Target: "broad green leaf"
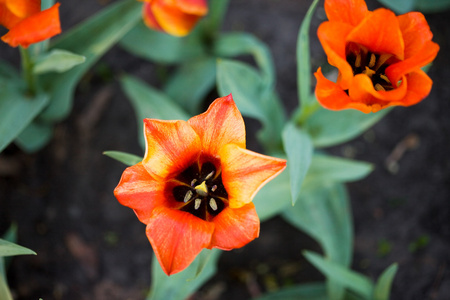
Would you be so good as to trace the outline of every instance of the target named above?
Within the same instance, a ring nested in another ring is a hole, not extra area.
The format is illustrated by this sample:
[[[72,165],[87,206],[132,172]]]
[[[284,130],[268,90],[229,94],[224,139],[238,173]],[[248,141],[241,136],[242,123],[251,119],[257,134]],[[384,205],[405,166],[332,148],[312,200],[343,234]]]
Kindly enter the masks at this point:
[[[300,103],[300,108],[303,110],[310,106],[312,97],[311,96],[311,72],[309,36],[309,32],[311,20],[316,7],[319,1],[315,0],[311,5],[308,10],[302,23],[298,34],[297,43],[296,57],[297,61],[297,81],[298,95]]]
[[[132,154],[127,153],[118,151],[104,151],[103,154],[123,163],[128,166],[131,166],[136,164],[142,161],[143,158],[139,156]]]
[[[187,120],[189,117],[176,103],[165,94],[158,90],[148,85],[139,79],[129,75],[121,77],[121,83],[122,87],[132,104],[136,114],[138,127],[139,139],[141,146],[144,146],[144,137],[142,133],[143,131],[143,119],[147,118],[169,120]]]
[[[17,136],[14,142],[24,151],[28,153],[32,153],[39,150],[43,147],[49,142],[53,135],[54,130],[53,125],[44,123],[36,122],[32,122]]]
[[[4,257],[5,256],[27,255],[35,255],[37,254],[33,251],[29,249],[11,242],[7,241],[3,239],[0,239],[0,256]]]
[[[191,114],[194,115],[200,112],[202,102],[207,94],[213,89],[216,81],[216,60],[210,57],[206,57],[188,62],[182,64],[170,78],[164,88],[164,90],[169,97],[178,103],[178,105]]]
[[[311,136],[315,147],[327,147],[346,142],[360,135],[376,123],[390,111],[390,108],[382,110],[376,113],[366,114],[356,110],[352,110],[332,111],[321,108],[309,117],[304,125],[304,128]]]
[[[12,82],[18,82],[22,81],[22,79],[18,73],[16,68],[15,68],[6,61],[2,60],[0,60],[0,92],[1,94],[1,90],[5,88],[4,85],[11,85]]]
[[[393,264],[385,270],[381,275],[375,285],[374,294],[374,300],[389,300],[390,290],[391,292],[391,286],[398,268],[398,264]]]
[[[293,206],[296,203],[299,196],[301,186],[311,163],[313,152],[313,148],[311,140],[308,134],[291,123],[288,123],[283,130],[282,137],[284,148],[287,155],[287,163],[289,166],[292,201]]]
[[[85,61],[85,57],[80,55],[75,54],[69,51],[58,49],[54,49],[42,57],[39,57],[34,66],[33,71],[36,74],[41,74],[50,72],[54,72],[61,73],[67,71],[71,69],[75,66],[81,64]]]
[[[4,276],[0,274],[0,299],[5,300],[13,300],[12,296],[10,291],[5,277]],[[0,268],[2,264],[3,266],[3,259],[4,258],[0,257]]]
[[[141,21],[121,39],[120,46],[131,53],[141,58],[160,63],[165,63],[169,64],[180,63],[204,56],[206,54],[199,30],[195,29],[192,33],[185,37],[180,38],[150,29]]]
[[[166,275],[162,270],[155,256],[153,257],[152,266],[152,281],[150,293],[146,300],[158,300],[162,299],[167,300],[185,300],[215,274],[217,267],[217,261],[221,252],[220,250],[216,249],[210,250],[204,249],[189,266],[189,267],[179,273],[169,276]]]
[[[450,8],[450,0],[432,0],[434,1],[426,0],[416,0],[415,2],[417,11],[418,10],[427,13],[436,12],[440,12]]]
[[[261,189],[256,195],[253,200],[257,213],[261,221],[264,221],[278,214],[292,204],[289,180],[289,165],[284,171],[265,185]]]
[[[361,295],[366,299],[371,299],[374,287],[372,282],[364,276],[351,270],[336,263],[330,261],[313,252],[308,251],[304,251],[304,256],[317,268],[329,278],[334,280],[349,289]]]
[[[408,12],[412,10],[416,1],[417,0],[377,0],[381,3],[387,7],[393,10],[397,13],[399,14],[403,14]]]
[[[325,284],[321,283],[308,283],[280,289],[280,290],[266,294],[260,297],[254,300],[329,300],[327,296]]]
[[[353,245],[353,237],[351,215],[348,195],[345,188],[342,184],[323,184],[319,187],[302,189],[299,199],[294,207],[290,207],[283,211],[283,215],[290,223],[312,236],[322,247],[327,258],[334,262],[344,266],[349,266],[351,261]]]
[[[209,0],[209,11],[205,18],[197,26],[201,27],[201,31],[205,33],[205,35],[211,39],[214,39],[218,35],[220,35],[219,30],[221,29],[224,18],[229,4],[229,0]]]
[[[53,73],[46,74],[41,76],[41,83],[48,90],[51,95],[50,103],[40,116],[43,121],[52,123],[66,117],[71,110],[74,90],[79,80],[105,52],[118,42],[141,18],[141,8],[142,4],[134,0],[123,0],[110,5],[100,12],[71,30],[66,32],[51,45],[51,49],[63,49],[85,57],[86,61],[82,64],[77,66],[66,72],[61,74]]]
[[[17,235],[17,227],[14,223],[4,235],[2,238],[4,240],[11,243],[16,243]],[[5,279],[6,277],[6,270],[9,266],[11,261],[11,257],[1,257],[0,255],[0,275],[2,275]]]
[[[34,97],[25,96],[23,91],[15,87],[13,83],[10,86],[4,85],[0,82],[0,152],[20,134],[33,120],[44,108],[48,103],[49,99],[47,95],[41,94]]]
[[[272,57],[268,46],[252,35],[247,33],[240,32],[238,33],[229,33],[221,35],[216,42],[214,46],[214,52],[216,56],[222,58],[233,57],[246,54],[252,55],[261,71],[264,79],[264,85],[268,88],[272,88],[275,82],[275,72]]]
[[[319,186],[325,182],[346,182],[360,180],[369,174],[373,169],[373,165],[369,163],[321,154],[314,154],[312,160],[311,165],[304,181],[303,186]]]

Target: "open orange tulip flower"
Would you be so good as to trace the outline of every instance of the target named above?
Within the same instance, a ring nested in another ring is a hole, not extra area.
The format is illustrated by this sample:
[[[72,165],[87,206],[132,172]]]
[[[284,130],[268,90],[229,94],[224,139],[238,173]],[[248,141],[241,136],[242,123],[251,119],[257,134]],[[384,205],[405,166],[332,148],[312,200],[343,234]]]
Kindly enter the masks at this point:
[[[319,25],[318,36],[328,58],[328,62],[339,70],[337,82],[333,82],[324,77],[320,68],[315,74],[317,81],[315,92],[319,103],[324,107],[331,110],[356,109],[365,113],[376,112],[384,108],[392,106],[408,106],[418,103],[428,95],[431,89],[432,81],[420,68],[433,61],[439,50],[439,46],[431,40],[433,36],[427,22],[422,14],[418,12],[412,12],[397,16],[392,11],[382,8],[369,12],[364,0],[325,0],[325,11],[329,20]]]
[[[146,25],[155,30],[165,32],[171,35],[180,37],[185,36],[190,33],[200,19],[208,13],[208,6],[206,0],[140,0],[145,2],[143,9],[143,18]]]
[[[6,43],[13,47],[21,46],[26,48],[31,44],[39,42],[48,39],[61,32],[59,13],[59,3],[57,3],[50,8],[43,11],[41,11],[41,0],[0,0],[0,24],[10,31],[0,38]]]
[[[146,152],[143,161],[126,169],[114,193],[120,203],[133,209],[140,221],[147,225],[146,233],[161,267],[167,275],[175,274],[186,268],[204,248],[228,250],[241,247],[258,237],[260,224],[252,199],[262,186],[283,171],[286,165],[285,160],[259,154],[246,149],[244,120],[230,95],[215,100],[206,112],[185,121],[168,121],[152,119],[144,119],[144,130],[146,142]]]

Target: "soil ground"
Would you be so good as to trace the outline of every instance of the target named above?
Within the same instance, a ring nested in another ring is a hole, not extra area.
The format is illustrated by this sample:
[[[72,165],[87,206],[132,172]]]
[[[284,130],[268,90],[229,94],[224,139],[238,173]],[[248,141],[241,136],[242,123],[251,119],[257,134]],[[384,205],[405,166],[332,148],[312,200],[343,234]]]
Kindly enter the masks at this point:
[[[5,231],[13,221],[18,225],[18,243],[38,252],[38,256],[24,256],[13,259],[8,275],[15,299],[95,300],[144,299],[150,282],[151,247],[144,233],[145,226],[138,222],[132,211],[119,205],[112,193],[125,166],[102,155],[104,150],[116,150],[143,154],[137,143],[136,123],[132,108],[112,74],[126,72],[139,76],[151,84],[158,85],[155,66],[132,56],[115,46],[83,80],[77,90],[73,110],[69,118],[56,126],[54,138],[48,146],[34,154],[25,154],[13,145],[0,154],[0,233]],[[353,268],[374,279],[393,262],[399,262],[399,270],[395,279],[391,300],[444,300],[450,298],[450,80],[450,11],[427,15],[435,40],[442,48],[429,73],[434,82],[432,93],[418,105],[408,108],[396,108],[378,124],[359,138],[329,150],[334,154],[372,162],[377,168],[366,179],[348,185],[351,197],[355,235]],[[304,261],[301,254],[303,248],[321,251],[315,242],[286,223],[280,218],[274,218],[262,224],[260,238],[241,249],[225,253],[220,257],[218,273],[193,299],[246,299],[287,284],[319,280],[324,278]],[[232,0],[224,29],[251,32],[269,45],[273,53],[277,74],[277,88],[289,112],[297,103],[295,51],[297,31],[311,1],[304,0]],[[62,1],[61,9],[63,28],[67,29],[102,8],[109,1]],[[312,65],[316,67],[324,63],[325,57],[314,35]],[[1,59],[18,62],[17,51],[1,45]],[[323,10],[319,9],[312,24],[312,33],[325,17]],[[372,1],[368,7],[373,10],[378,4]]]

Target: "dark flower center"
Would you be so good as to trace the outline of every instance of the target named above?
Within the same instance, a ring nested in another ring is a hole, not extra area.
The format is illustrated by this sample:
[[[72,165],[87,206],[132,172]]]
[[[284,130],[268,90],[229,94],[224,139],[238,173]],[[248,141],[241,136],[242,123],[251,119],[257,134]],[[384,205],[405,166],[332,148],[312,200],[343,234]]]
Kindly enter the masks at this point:
[[[190,166],[175,178],[179,185],[175,185],[172,190],[173,195],[178,204],[182,204],[179,208],[180,210],[188,212],[204,220],[208,221],[219,214],[228,204],[228,195],[222,182],[221,173],[217,171],[215,166],[212,162],[207,162],[202,164],[196,163]]]
[[[386,68],[390,65],[388,62],[393,56],[390,54],[382,54],[374,53],[368,50],[364,47],[359,46],[351,44],[347,47],[346,54],[346,58],[347,62],[351,65],[354,75],[361,74],[366,74],[371,80],[376,91],[389,91],[395,88],[392,84],[388,78],[385,73]]]

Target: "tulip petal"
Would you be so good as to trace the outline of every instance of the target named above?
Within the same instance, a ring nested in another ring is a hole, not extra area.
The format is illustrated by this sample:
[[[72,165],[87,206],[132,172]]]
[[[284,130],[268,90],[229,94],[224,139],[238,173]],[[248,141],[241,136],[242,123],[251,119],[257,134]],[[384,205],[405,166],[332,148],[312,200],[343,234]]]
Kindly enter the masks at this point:
[[[364,46],[371,52],[382,54],[392,54],[401,60],[404,58],[404,43],[397,18],[393,12],[387,9],[381,8],[369,14],[347,37],[347,42],[353,42]]]
[[[259,236],[260,222],[253,203],[250,203],[237,209],[233,209],[229,207],[225,208],[222,212],[213,219],[213,223],[215,224],[215,228],[209,248],[218,248],[224,250],[229,250],[242,247]]]
[[[146,143],[146,152],[142,162],[145,168],[154,178],[161,179],[165,179],[170,175],[174,175],[190,166],[197,158],[201,151],[201,143],[197,134],[187,122],[183,121],[167,121],[152,119],[144,119],[144,131]]]
[[[20,45],[25,48],[32,44],[45,40],[61,32],[59,17],[59,12],[58,8],[60,4],[56,3],[55,5],[48,9],[40,12],[29,17],[18,23],[5,35],[1,39],[13,47]]]
[[[166,200],[164,196],[164,184],[153,179],[143,166],[141,162],[137,164],[127,168],[124,172],[119,183],[114,191],[114,195],[122,205],[132,208],[141,222],[147,224],[154,208],[160,206],[165,205]]]
[[[329,21],[343,22],[355,26],[359,24],[365,17],[368,12],[367,6],[364,0],[326,0],[324,5],[325,11]]]
[[[201,139],[203,151],[206,155],[217,157],[221,148],[228,144],[235,144],[244,149],[246,145],[245,136],[245,125],[242,116],[237,108],[231,95],[230,95],[216,99],[210,106],[207,111],[188,120],[188,122],[197,133]]]
[[[338,68],[340,73],[339,84],[343,89],[348,89],[351,83],[353,76],[353,71],[346,59],[346,38],[354,28],[351,25],[340,22],[324,22],[319,26],[317,34],[325,52],[328,58],[328,62],[332,65]]]
[[[372,80],[368,76],[364,74],[357,74],[354,78],[352,85],[349,90],[349,95],[352,100],[365,103],[371,105],[377,103],[386,104],[382,102],[398,101],[405,97],[407,90],[407,85],[406,78],[403,78],[403,80],[399,87],[390,91],[376,91],[373,86]]]
[[[421,47],[418,53],[413,56],[409,58],[391,65],[386,69],[386,74],[392,82],[396,82],[404,75],[417,70],[424,66],[433,61],[437,54],[439,50],[439,45],[433,42],[429,41]]]
[[[250,203],[257,192],[269,181],[283,171],[286,166],[286,161],[282,159],[266,156],[240,147],[234,144],[228,144],[220,150],[220,157],[222,165],[222,180],[228,194],[229,204],[230,208],[238,208]]]
[[[204,248],[209,246],[214,229],[214,224],[203,220],[189,213],[162,207],[154,209],[152,218],[150,219],[146,229],[147,236],[153,248],[155,254],[163,270],[168,276],[179,272],[186,268]]]
[[[317,80],[317,86],[316,84],[315,94],[318,101],[324,108],[332,110],[336,110],[349,109],[351,108],[359,110],[365,113],[370,113],[372,109],[363,103],[353,102],[348,95],[340,86],[324,77],[320,67],[315,74],[314,74]]]
[[[407,75],[408,84],[408,88],[407,93],[404,99],[402,99],[401,103],[395,104],[397,105],[408,106],[413,105],[419,102],[429,95],[432,85],[432,81],[424,71],[418,70]]]
[[[181,10],[186,13],[199,16],[203,16],[207,14],[208,10],[208,6],[206,1],[204,0],[175,0],[176,4],[180,9]]]
[[[201,17],[196,15],[188,14],[178,8],[178,7],[168,4],[164,1],[153,1],[151,4],[153,13],[158,23],[164,31],[172,35],[177,36],[184,36],[188,34],[193,28]]]
[[[24,19],[32,15],[39,13],[41,10],[41,0],[7,0],[5,1],[6,5],[7,9],[8,9],[15,15],[21,19]]]
[[[413,56],[419,52],[424,45],[432,39],[433,35],[425,18],[423,14],[419,12],[409,12],[411,13],[404,14],[397,17],[402,34],[405,45],[405,60]]]
[[[149,28],[160,31],[163,31],[163,29],[158,23],[153,13],[151,5],[147,2],[143,4],[143,9],[142,13],[144,22]]]
[[[21,21],[21,18],[20,18],[14,14],[7,8],[5,4],[0,3],[0,24],[8,29],[12,28],[15,25]]]

